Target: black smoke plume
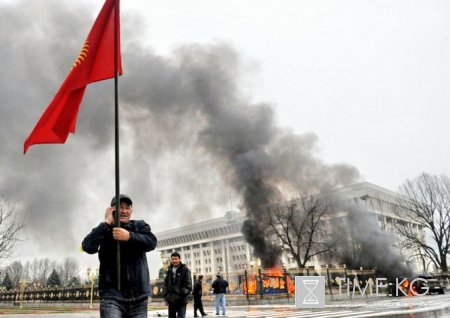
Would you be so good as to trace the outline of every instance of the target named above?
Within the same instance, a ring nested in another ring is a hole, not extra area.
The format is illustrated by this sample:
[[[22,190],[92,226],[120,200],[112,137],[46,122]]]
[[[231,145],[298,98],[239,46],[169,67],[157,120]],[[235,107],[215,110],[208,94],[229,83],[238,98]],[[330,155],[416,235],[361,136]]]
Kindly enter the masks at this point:
[[[211,210],[222,210],[228,205],[229,191],[240,200],[240,208],[246,211],[248,219],[241,228],[247,240],[253,245],[256,257],[261,258],[263,266],[274,266],[281,252],[265,235],[265,228],[260,222],[260,212],[272,202],[283,199],[286,194],[326,191],[359,180],[359,172],[355,167],[345,164],[326,164],[317,157],[317,136],[312,133],[298,134],[277,125],[272,105],[253,101],[241,87],[246,80],[242,65],[246,63],[231,45],[223,43],[181,45],[169,56],[159,56],[141,44],[142,19],[124,14],[122,18],[123,60],[124,74],[120,80],[122,190],[134,198],[136,211],[151,223],[156,231],[180,225],[178,220],[187,223],[210,216]],[[16,202],[19,209],[28,214],[27,232],[31,240],[40,244],[42,252],[48,252],[45,246],[59,244],[54,250],[76,249],[84,233],[101,220],[102,211],[114,193],[113,174],[113,98],[111,81],[90,85],[80,109],[76,136],[70,136],[65,145],[33,146],[24,158],[21,153],[24,140],[66,75],[84,40],[94,19],[94,10],[72,2],[51,0],[43,2],[23,1],[0,5],[0,39],[3,44],[0,53],[3,66],[0,81],[0,99],[2,110],[0,139],[2,144],[0,194]]]
[[[412,272],[401,255],[393,250],[393,246],[396,242],[394,235],[387,231],[381,229],[376,215],[368,209],[364,200],[352,198],[336,198],[334,206],[335,209],[346,212],[346,216],[342,219],[343,223],[337,223],[338,219],[333,219],[334,224],[333,228],[337,243],[335,252],[340,264],[346,264],[348,268],[355,269],[362,267],[366,269],[375,269],[376,273],[382,277],[386,278],[390,281],[395,281],[395,278],[411,277]],[[370,200],[368,196],[365,200]]]

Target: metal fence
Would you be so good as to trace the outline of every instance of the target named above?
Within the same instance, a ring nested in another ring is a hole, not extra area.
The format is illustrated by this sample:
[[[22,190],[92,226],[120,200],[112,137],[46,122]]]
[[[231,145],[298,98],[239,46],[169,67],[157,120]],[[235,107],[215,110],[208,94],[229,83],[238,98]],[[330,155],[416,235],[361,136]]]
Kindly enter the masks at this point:
[[[348,269],[344,267],[340,268],[331,268],[325,267],[321,268],[300,268],[288,269],[280,267],[276,268],[254,268],[246,270],[222,273],[224,278],[229,282],[229,297],[234,295],[249,300],[253,300],[267,298],[292,298],[295,292],[295,276],[325,276],[326,279],[327,293],[331,294],[339,292],[339,288],[343,286],[348,282],[353,282],[356,278],[362,287],[371,279],[375,279],[375,269]],[[163,279],[158,279],[153,282],[153,297],[157,299],[162,298],[164,293]],[[203,282],[203,294],[207,296],[211,293],[211,285],[216,276],[204,275]],[[194,280],[196,279],[196,275],[194,275]]]
[[[361,288],[365,286],[371,281],[376,281],[376,269],[349,269],[345,267],[337,268],[324,266],[320,268],[311,268],[313,267],[288,269],[282,267],[274,268],[263,268],[259,267],[231,272],[222,272],[223,276],[229,283],[229,293],[227,298],[238,303],[253,302],[261,300],[292,301],[295,291],[295,276],[325,276],[326,292],[331,298],[336,297],[352,288],[356,281]],[[25,285],[15,290],[0,290],[0,303],[6,304],[29,303],[82,303],[99,300],[98,287],[94,285],[58,286],[47,288],[40,288]],[[163,279],[157,279],[152,282],[152,297],[155,302],[163,299],[164,289]],[[211,287],[212,283],[216,277],[211,275],[204,275],[203,282],[203,294],[206,301],[212,296]],[[448,274],[436,276],[445,286],[449,284]]]
[[[0,291],[0,302],[9,303],[27,303],[39,301],[52,302],[88,302],[92,299],[95,300],[99,299],[98,289],[97,286],[85,285],[81,285],[79,286],[74,286],[66,287],[60,286],[45,288],[24,287],[23,289],[9,290]]]

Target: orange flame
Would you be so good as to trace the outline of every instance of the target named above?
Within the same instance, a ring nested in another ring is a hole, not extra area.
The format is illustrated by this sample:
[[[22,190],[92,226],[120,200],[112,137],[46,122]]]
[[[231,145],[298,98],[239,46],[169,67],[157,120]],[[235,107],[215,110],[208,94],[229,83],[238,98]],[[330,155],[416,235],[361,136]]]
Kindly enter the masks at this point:
[[[416,295],[418,292],[418,287],[415,285],[411,285],[411,288],[409,289],[408,296],[414,296],[413,291],[414,291]]]
[[[413,296],[412,291],[412,290],[414,287],[415,286],[410,286],[409,280],[407,279],[406,278],[404,282],[403,282],[401,287],[403,288],[406,293],[407,290],[407,296],[409,297]]]
[[[402,284],[402,287],[406,289],[409,287],[409,282],[406,278],[405,280]]]
[[[289,293],[294,293],[295,291],[295,286],[292,280],[288,274],[286,274],[286,280],[285,282],[284,277],[285,279],[285,273],[283,269],[279,267],[275,267],[267,270],[267,274],[265,279],[263,281],[263,286],[265,287],[269,287],[277,289],[286,289],[286,281],[287,281],[287,289]],[[277,279],[277,277],[280,278],[284,278],[282,279]]]
[[[262,278],[262,285],[265,289],[269,288],[274,289],[285,290],[287,285],[287,290],[290,294],[295,292],[295,286],[293,281],[288,274],[285,278],[285,273],[283,269],[278,267],[268,269]],[[255,273],[250,273],[248,278],[248,282],[246,285],[245,277],[243,285],[244,294],[247,294],[247,287],[248,285],[248,294],[257,294],[257,281]]]
[[[252,294],[252,295],[256,294],[257,289],[257,285],[256,274],[252,273],[251,273],[248,275],[248,282],[246,282],[246,278],[247,279],[245,276],[244,279],[243,286],[244,294]],[[248,286],[248,290],[247,292],[247,288]]]

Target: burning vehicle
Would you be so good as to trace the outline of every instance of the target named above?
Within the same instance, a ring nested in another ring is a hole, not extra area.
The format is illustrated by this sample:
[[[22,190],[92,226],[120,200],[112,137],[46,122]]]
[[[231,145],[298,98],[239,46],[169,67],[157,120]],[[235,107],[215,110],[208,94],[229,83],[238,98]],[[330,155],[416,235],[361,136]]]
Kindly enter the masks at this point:
[[[437,279],[433,277],[420,276],[411,280],[411,281],[406,278],[402,280],[398,279],[398,281],[389,283],[389,296],[397,297],[402,296],[421,296],[435,294],[445,294],[445,288],[441,282]]]
[[[394,281],[390,281],[388,284],[388,295],[392,297],[400,297],[405,296],[410,297],[422,294],[425,295],[421,288],[423,283],[424,279],[420,278],[413,279],[411,280],[407,278],[401,279],[397,279]]]
[[[418,284],[417,288],[419,289],[419,293],[434,294],[444,294],[445,292],[445,288],[442,283],[438,279],[434,277],[421,276],[418,278],[422,278],[423,280],[418,281],[417,286]]]

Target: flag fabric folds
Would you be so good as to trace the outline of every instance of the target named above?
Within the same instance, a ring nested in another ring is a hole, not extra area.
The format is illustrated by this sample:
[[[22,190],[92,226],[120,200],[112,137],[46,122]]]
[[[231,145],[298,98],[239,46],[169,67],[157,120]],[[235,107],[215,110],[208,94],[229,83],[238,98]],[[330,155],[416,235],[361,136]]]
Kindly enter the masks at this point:
[[[119,0],[106,0],[85,42],[68,75],[51,102],[24,143],[24,155],[32,144],[57,143],[65,143],[69,133],[75,133],[77,115],[86,87],[90,83],[115,77],[115,58],[117,58],[117,71],[122,75],[122,68],[120,48],[120,35]],[[117,34],[117,46],[114,42]],[[117,47],[117,51],[115,55],[115,47]],[[115,25],[117,28],[117,33],[115,31]]]

